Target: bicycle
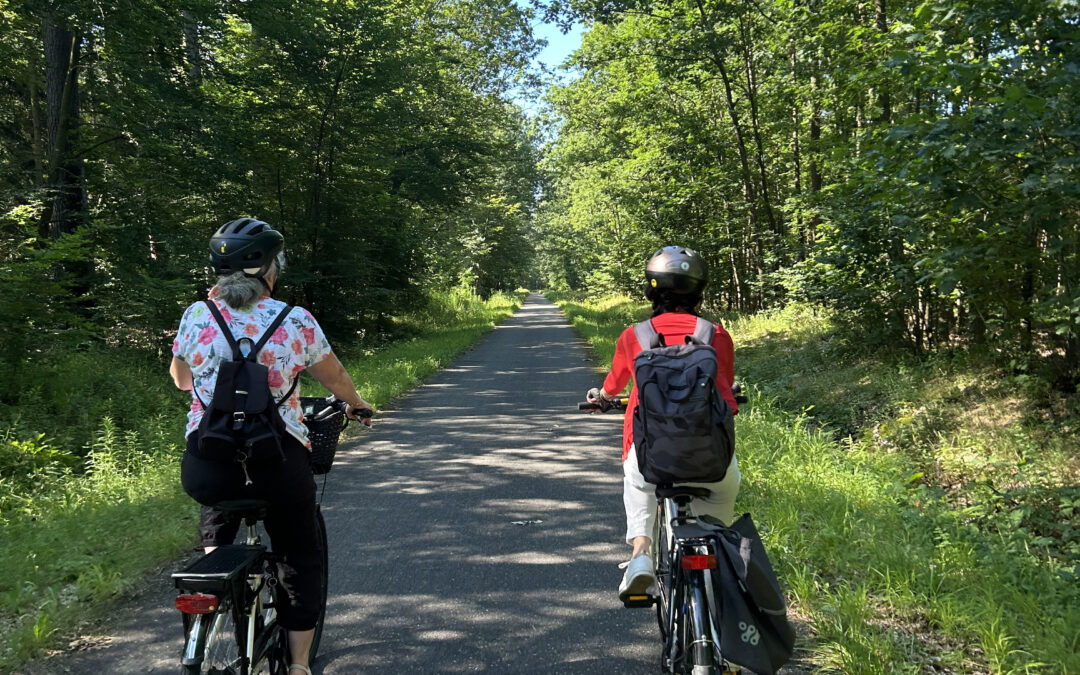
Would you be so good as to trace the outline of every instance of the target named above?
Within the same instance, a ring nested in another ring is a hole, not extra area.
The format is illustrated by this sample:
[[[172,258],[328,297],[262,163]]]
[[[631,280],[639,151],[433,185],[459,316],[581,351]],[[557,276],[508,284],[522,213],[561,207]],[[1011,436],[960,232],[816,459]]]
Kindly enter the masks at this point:
[[[185,641],[181,662],[181,675],[287,675],[290,662],[286,630],[278,625],[276,608],[284,601],[284,591],[280,589],[273,569],[278,558],[262,543],[257,523],[265,518],[269,503],[261,500],[235,500],[216,504],[215,508],[240,517],[248,528],[245,543],[220,546],[171,576],[179,593],[175,603],[183,618]],[[340,431],[348,424],[344,402],[330,398],[303,397],[304,422],[319,431],[321,462],[328,455],[331,463]],[[316,504],[316,527],[318,548],[322,552],[320,586],[320,609],[308,660],[314,663],[321,637],[325,616],[328,582],[328,553],[325,522],[318,504]],[[326,473],[330,464],[324,464],[315,472]],[[360,416],[371,417],[371,410],[361,410]],[[331,436],[333,446],[327,451],[326,445]]]
[[[716,534],[715,524],[700,520],[691,515],[689,506],[694,498],[706,498],[712,493],[706,488],[684,485],[664,485],[656,487],[658,515],[652,541],[651,555],[655,562],[656,582],[656,595],[629,596],[623,604],[630,609],[655,606],[661,637],[661,672],[673,675],[733,675],[741,671],[731,667],[722,657],[718,622],[714,620],[720,610],[715,595],[712,573],[717,567]],[[612,399],[610,410],[625,410],[628,402],[626,397]],[[747,398],[741,395],[741,386],[737,384],[731,388],[737,402],[745,403]],[[599,404],[579,403],[579,410],[600,410]]]

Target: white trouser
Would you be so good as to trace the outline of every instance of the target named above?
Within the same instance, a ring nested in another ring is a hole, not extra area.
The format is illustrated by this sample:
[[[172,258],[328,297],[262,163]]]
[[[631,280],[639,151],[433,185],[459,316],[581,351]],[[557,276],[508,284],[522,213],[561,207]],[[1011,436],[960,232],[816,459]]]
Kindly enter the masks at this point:
[[[655,486],[646,482],[639,469],[635,449],[632,445],[629,454],[623,463],[624,475],[623,498],[627,524],[626,541],[631,544],[635,537],[644,536],[652,538],[657,514],[657,501],[655,495]],[[730,525],[735,518],[734,503],[742,479],[734,454],[722,481],[713,483],[686,483],[687,486],[702,487],[710,490],[712,495],[708,499],[696,498],[690,503],[691,513],[697,516],[706,515],[716,518]]]

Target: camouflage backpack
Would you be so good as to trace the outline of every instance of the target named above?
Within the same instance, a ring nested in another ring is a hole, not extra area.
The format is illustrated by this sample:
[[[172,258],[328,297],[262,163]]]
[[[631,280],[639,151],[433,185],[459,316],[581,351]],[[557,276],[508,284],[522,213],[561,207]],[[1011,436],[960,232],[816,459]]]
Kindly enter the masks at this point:
[[[712,344],[716,326],[698,316],[694,332],[686,337],[686,344],[667,346],[649,319],[636,325],[635,332],[642,349],[635,361],[635,381],[638,392],[638,404],[633,413],[633,431],[639,469],[647,482],[658,485],[688,482],[717,482],[723,479],[734,450],[733,415],[716,387],[717,359]]]

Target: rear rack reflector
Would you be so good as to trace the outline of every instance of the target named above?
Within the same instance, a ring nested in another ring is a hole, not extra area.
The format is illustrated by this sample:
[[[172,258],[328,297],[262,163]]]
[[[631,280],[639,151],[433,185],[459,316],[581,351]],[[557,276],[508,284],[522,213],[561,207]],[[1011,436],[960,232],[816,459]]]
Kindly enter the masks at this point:
[[[214,612],[219,606],[218,598],[216,596],[197,593],[192,594],[182,594],[177,596],[175,604],[177,609],[185,614],[208,614]]]
[[[689,555],[683,555],[681,559],[681,567],[685,570],[694,570],[717,569],[716,555],[707,555],[691,554]]]

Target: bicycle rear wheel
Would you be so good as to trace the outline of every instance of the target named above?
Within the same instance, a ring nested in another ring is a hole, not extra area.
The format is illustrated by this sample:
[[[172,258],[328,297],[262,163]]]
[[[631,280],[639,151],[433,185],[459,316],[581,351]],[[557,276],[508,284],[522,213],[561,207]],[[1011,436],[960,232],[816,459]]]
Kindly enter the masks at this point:
[[[198,631],[192,655],[185,653],[185,657],[192,656],[199,662],[189,665],[182,665],[181,675],[240,675],[241,654],[231,607],[226,602],[215,614],[202,616],[200,621],[190,620],[187,632],[188,644],[191,645],[191,630]]]
[[[657,599],[656,604],[657,619],[662,643],[666,643],[668,635],[668,626],[670,621],[672,584],[673,578],[671,567],[671,555],[668,531],[664,524],[665,520],[664,508],[662,504],[658,504],[658,510],[657,525],[654,530],[652,547],[653,558],[655,562]]]

